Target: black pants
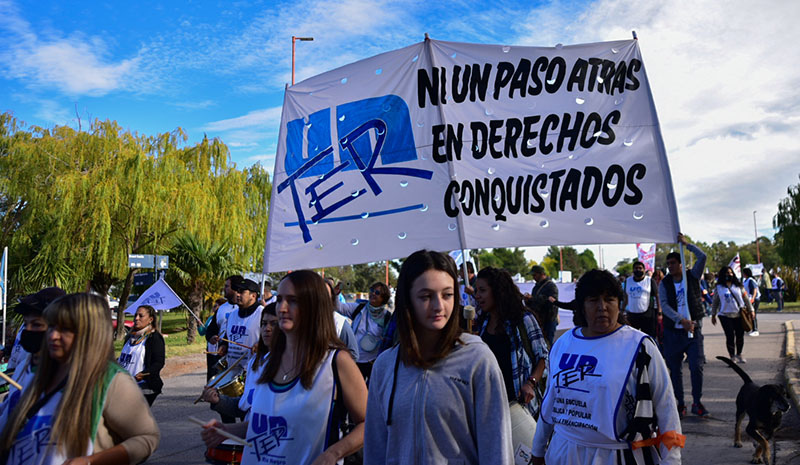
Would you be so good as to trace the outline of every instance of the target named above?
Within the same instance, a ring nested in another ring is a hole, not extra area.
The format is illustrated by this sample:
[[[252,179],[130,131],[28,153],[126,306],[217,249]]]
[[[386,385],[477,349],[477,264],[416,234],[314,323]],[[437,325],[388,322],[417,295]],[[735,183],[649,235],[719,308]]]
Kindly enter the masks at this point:
[[[758,331],[758,327],[757,320],[758,310],[760,302],[757,298],[752,304],[754,311],[755,314],[753,324],[753,329],[754,331]]]
[[[737,355],[741,355],[743,349],[744,337],[744,329],[742,325],[741,318],[738,317],[732,318],[721,315],[718,316],[726,337],[726,347],[730,356]]]
[[[211,354],[207,354],[207,381],[209,381],[216,373],[215,365],[217,364],[221,357],[220,355]]]
[[[656,338],[656,323],[655,312],[649,311],[642,314],[626,312],[627,319],[630,326],[644,332],[655,340]]]
[[[160,393],[152,393],[150,394],[144,394],[144,397],[148,403],[149,406],[152,406],[153,403],[156,398]]]

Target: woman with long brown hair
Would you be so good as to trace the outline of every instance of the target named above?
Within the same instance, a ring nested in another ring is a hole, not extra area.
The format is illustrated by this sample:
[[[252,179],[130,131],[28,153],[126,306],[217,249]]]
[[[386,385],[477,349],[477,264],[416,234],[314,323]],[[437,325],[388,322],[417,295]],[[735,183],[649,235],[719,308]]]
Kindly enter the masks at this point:
[[[214,447],[226,439],[215,431],[221,429],[244,438],[251,444],[244,448],[242,461],[244,465],[270,462],[277,458],[293,464],[332,464],[362,447],[367,390],[364,381],[351,355],[337,338],[333,317],[333,304],[327,286],[318,274],[309,270],[299,270],[286,275],[279,284],[277,301],[280,330],[273,335],[268,360],[252,390],[246,394],[252,399],[247,422],[224,425],[216,421],[209,422],[201,434],[208,447]],[[342,439],[338,438],[339,424],[344,418],[345,408],[356,427]]]
[[[10,412],[8,418],[0,418],[4,425],[0,439],[0,454],[7,464],[33,463],[42,464],[104,464],[139,463],[151,455],[159,443],[158,427],[137,384],[126,371],[114,362],[111,319],[107,301],[101,297],[85,293],[68,295],[56,300],[45,309],[44,316],[48,324],[46,344],[39,353],[41,361],[34,379]]]
[[[513,460],[509,411],[502,375],[493,354],[478,336],[462,333],[458,315],[459,301],[456,266],[450,257],[441,253],[422,250],[414,253],[404,261],[398,278],[396,314],[399,344],[381,354],[373,367],[368,404],[364,464],[401,463],[417,463],[512,464]]]

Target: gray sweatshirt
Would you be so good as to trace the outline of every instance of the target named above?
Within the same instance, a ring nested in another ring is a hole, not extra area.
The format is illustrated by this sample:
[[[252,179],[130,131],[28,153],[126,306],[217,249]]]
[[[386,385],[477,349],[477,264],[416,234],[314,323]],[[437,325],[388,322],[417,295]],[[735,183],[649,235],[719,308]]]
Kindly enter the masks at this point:
[[[503,378],[494,356],[486,344],[474,335],[462,334],[461,341],[447,357],[426,370],[400,362],[396,375],[394,369],[398,354],[399,346],[386,351],[377,358],[370,381],[364,443],[364,464],[441,464],[445,463],[513,465],[510,416]],[[391,425],[386,425],[393,382],[396,381],[391,413]]]

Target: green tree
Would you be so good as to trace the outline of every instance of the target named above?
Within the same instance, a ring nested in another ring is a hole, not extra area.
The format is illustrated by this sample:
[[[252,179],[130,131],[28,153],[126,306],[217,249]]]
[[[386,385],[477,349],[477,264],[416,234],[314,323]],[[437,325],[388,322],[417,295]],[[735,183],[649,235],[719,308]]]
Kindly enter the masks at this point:
[[[630,276],[633,270],[633,266],[634,258],[625,258],[617,263],[614,268],[619,274],[624,275]]]
[[[488,266],[505,269],[512,275],[520,274],[524,276],[530,277],[530,267],[527,260],[524,255],[524,250],[517,247],[513,249],[505,248],[495,248],[490,251],[485,249],[478,249],[472,252],[472,256],[477,256],[480,268],[488,267]]]
[[[199,317],[203,312],[203,306],[208,291],[220,287],[226,277],[235,273],[240,267],[231,260],[230,247],[219,243],[210,243],[199,240],[191,234],[180,234],[169,250],[170,266],[168,277],[176,291],[185,295],[188,307]],[[197,322],[191,315],[187,315],[187,342],[191,344],[195,341]]]
[[[778,212],[773,219],[773,227],[778,230],[775,236],[779,254],[785,264],[794,267],[800,266],[800,184],[787,187],[787,192],[788,196],[780,201],[778,205]]]
[[[574,247],[566,246],[560,248],[556,246],[550,246],[545,256],[546,260],[544,262],[550,264],[554,264],[554,269],[549,269],[543,262],[543,265],[548,272],[548,275],[557,277],[560,270],[561,259],[563,256],[563,269],[566,271],[571,271],[573,278],[578,278],[585,272],[598,267],[593,253],[590,249],[586,249],[579,254]]]

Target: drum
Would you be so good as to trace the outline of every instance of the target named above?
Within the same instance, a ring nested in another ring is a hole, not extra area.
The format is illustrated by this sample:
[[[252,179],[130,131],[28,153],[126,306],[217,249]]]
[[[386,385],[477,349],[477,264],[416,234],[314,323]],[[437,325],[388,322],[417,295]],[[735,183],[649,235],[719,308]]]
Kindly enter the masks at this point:
[[[216,374],[224,372],[227,368],[228,364],[227,363],[227,357],[222,356],[219,360],[214,366],[213,369]]]
[[[515,401],[511,401],[509,405],[512,429],[512,446],[514,450],[514,457],[516,462],[518,458],[523,458],[530,455],[534,436],[536,428],[536,422],[530,413],[527,408]]]
[[[230,397],[241,397],[244,392],[245,371],[234,369],[224,375],[215,385],[220,394]],[[211,379],[209,384],[214,383],[220,375],[216,375]]]
[[[241,463],[244,446],[237,444],[229,440],[227,440],[216,447],[212,448],[208,448],[205,454],[206,462],[213,465],[238,465]]]

